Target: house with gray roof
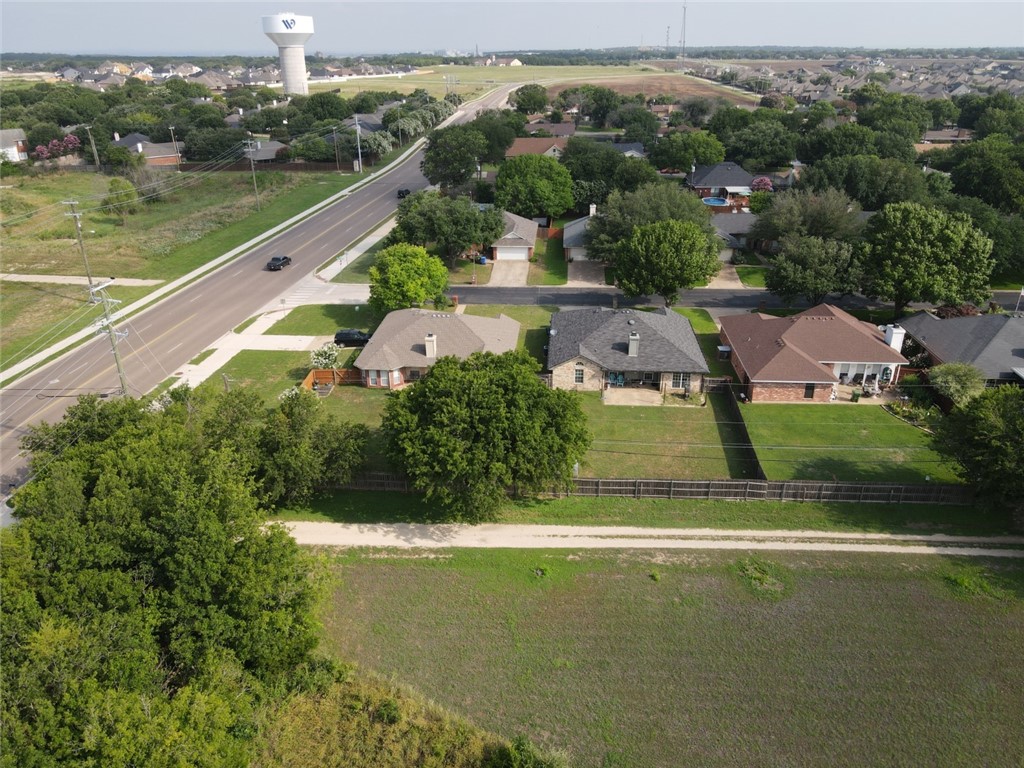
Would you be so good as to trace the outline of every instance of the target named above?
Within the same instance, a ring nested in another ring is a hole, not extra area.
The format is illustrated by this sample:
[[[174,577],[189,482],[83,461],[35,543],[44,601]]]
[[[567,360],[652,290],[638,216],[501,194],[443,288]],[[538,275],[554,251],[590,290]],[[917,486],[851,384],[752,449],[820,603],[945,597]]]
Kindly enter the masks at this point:
[[[557,312],[552,316],[548,350],[548,365],[552,374],[552,387],[580,391],[599,391],[611,387],[646,387],[665,393],[685,394],[702,391],[704,377],[709,370],[689,321],[677,313],[663,307],[651,312],[642,312],[626,309],[590,308]]]
[[[496,318],[438,312],[420,309],[404,309],[391,312],[386,316],[354,363],[355,368],[360,369],[364,386],[372,388],[397,389],[422,378],[439,357],[452,356],[464,359],[475,352],[489,352],[500,354],[516,349],[521,324],[503,314]]]
[[[27,141],[27,136],[24,130],[19,128],[0,129],[0,154],[7,162],[19,162],[27,160],[29,149]]]
[[[533,255],[539,228],[537,222],[506,211],[503,215],[505,230],[501,238],[491,244],[491,256],[496,260],[525,261],[529,260]]]
[[[589,214],[566,223],[563,228],[563,248],[566,262],[589,260],[586,247],[586,233],[592,217],[596,215],[596,205],[591,204]]]
[[[997,314],[941,319],[925,310],[900,321],[906,333],[926,351],[934,365],[951,362],[967,363],[981,370],[987,385],[1012,384],[1024,386],[1024,313]]]
[[[731,162],[724,162],[709,166],[696,165],[687,178],[687,185],[702,197],[720,197],[728,199],[749,197],[751,193],[751,186],[754,177],[739,165]]]

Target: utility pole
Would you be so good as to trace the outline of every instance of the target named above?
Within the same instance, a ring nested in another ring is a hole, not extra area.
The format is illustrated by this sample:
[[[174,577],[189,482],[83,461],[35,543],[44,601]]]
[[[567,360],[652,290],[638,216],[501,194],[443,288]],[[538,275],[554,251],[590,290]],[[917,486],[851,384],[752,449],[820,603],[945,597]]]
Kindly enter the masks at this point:
[[[99,158],[94,138],[91,132],[91,126],[87,125],[83,126],[87,132],[89,138],[93,156],[97,172],[101,171]]]
[[[363,170],[363,166],[361,154],[360,129],[358,118],[358,114],[355,117],[355,124],[357,143],[358,171],[360,174]]]
[[[178,148],[174,131],[175,126],[172,125],[168,127],[171,134],[174,152],[175,153],[176,171],[180,173],[180,156],[178,152]]]
[[[334,151],[336,162],[336,169],[340,174],[340,163],[338,146],[337,133],[337,125],[332,126],[333,141]]]
[[[112,299],[107,295],[104,289],[108,283],[104,283],[97,288],[103,304],[104,316],[99,332],[106,332],[110,341],[118,375],[121,395],[127,395],[128,391],[127,377],[123,365],[118,346],[119,339],[127,337],[128,331],[119,332],[115,330],[110,310],[111,306],[120,302]]]
[[[68,205],[71,213],[65,214],[73,218],[75,225],[77,239],[80,251],[84,264],[89,287],[90,303],[97,303],[94,283],[83,240],[81,222],[81,214],[74,211],[78,201],[62,201],[62,204]]]
[[[256,143],[250,139],[244,141],[246,147],[246,151],[249,157],[257,209],[257,212],[261,210],[260,200],[258,190],[254,160],[255,147]]]

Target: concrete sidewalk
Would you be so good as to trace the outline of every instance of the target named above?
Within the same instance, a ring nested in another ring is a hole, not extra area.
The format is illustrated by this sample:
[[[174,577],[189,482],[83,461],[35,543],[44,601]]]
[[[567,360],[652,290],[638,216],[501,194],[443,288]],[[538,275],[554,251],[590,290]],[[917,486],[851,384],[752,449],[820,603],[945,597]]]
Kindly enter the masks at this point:
[[[0,277],[0,281],[53,284],[65,284],[86,286],[90,283],[88,276],[45,275],[2,273]],[[94,285],[109,281],[115,286],[140,287],[147,287],[159,285],[165,282],[164,280],[105,277],[94,277],[92,281]]]

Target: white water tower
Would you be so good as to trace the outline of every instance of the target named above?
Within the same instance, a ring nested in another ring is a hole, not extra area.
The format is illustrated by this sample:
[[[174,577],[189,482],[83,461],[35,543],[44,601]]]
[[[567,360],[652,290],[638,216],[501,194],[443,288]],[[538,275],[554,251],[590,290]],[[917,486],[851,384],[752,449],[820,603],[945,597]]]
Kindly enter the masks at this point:
[[[262,17],[263,31],[279,47],[280,64],[285,94],[308,95],[307,75],[304,50],[304,44],[314,32],[313,17],[296,15],[292,13],[283,13],[275,15]]]

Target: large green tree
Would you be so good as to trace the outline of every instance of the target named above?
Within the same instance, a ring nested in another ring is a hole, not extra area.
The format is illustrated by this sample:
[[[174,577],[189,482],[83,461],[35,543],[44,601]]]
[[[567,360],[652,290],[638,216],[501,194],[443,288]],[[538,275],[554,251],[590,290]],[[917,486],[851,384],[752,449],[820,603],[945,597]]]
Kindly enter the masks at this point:
[[[801,178],[801,186],[821,192],[830,187],[841,190],[859,203],[865,210],[876,211],[888,203],[899,202],[927,202],[929,195],[925,174],[913,164],[890,158],[882,158],[871,155],[852,155],[826,158],[807,168]]]
[[[500,168],[495,181],[495,202],[499,207],[528,218],[543,216],[556,217],[573,207],[572,179],[568,171],[554,158],[541,155],[522,155],[507,159]]]
[[[139,209],[139,200],[138,193],[134,185],[128,179],[118,176],[110,179],[108,186],[108,193],[103,202],[103,206],[120,217],[122,225],[126,224],[128,216]]]
[[[627,296],[660,295],[667,306],[675,302],[680,289],[687,289],[704,282],[717,274],[720,267],[717,241],[698,225],[688,221],[666,220],[634,228],[629,239],[619,245],[615,263],[615,281]]]
[[[973,225],[968,216],[925,207],[915,203],[897,203],[886,206],[870,220],[865,234],[864,289],[867,296],[893,301],[896,317],[914,300],[940,304],[957,304],[969,301],[977,303],[986,299],[993,262],[991,257],[992,241]]]
[[[821,303],[828,294],[850,294],[859,287],[860,276],[854,248],[851,244],[833,240],[826,240],[816,237],[787,236],[782,239],[780,252],[772,258],[773,268],[765,272],[765,286],[772,293],[790,302],[801,296],[812,306]]]
[[[467,197],[447,197],[431,191],[422,191],[409,196],[399,204],[395,227],[388,236],[387,244],[408,243],[424,246],[436,245],[448,259],[452,260],[473,245],[488,246],[502,235],[505,226],[501,210],[494,208],[482,210]]]
[[[390,458],[408,474],[415,488],[425,493],[429,501],[438,505],[448,519],[471,521],[489,519],[510,492],[518,496],[570,485],[574,464],[582,461],[591,440],[578,394],[550,388],[538,378],[539,365],[523,351],[502,354],[475,353],[462,362],[454,357],[441,357],[420,382],[392,395],[386,403],[382,426]]]
[[[955,409],[938,423],[935,438],[935,448],[952,462],[963,479],[975,485],[987,496],[1014,511],[1024,512],[1024,439],[1024,389],[1009,384],[985,390],[962,406]]]
[[[370,287],[369,307],[379,317],[395,310],[419,306],[442,295],[448,286],[448,272],[443,262],[426,251],[424,247],[399,242],[380,251],[373,266],[369,269]]]
[[[635,227],[671,219],[695,223],[708,234],[712,233],[709,210],[697,196],[682,189],[676,184],[664,182],[642,185],[634,192],[612,191],[598,216],[592,218],[586,234],[588,252],[594,258],[611,264],[615,261],[619,244],[630,237]]]
[[[761,214],[751,229],[750,238],[759,240],[778,241],[787,236],[807,236],[846,241],[855,241],[863,228],[859,206],[843,192],[829,187],[819,191],[803,189],[787,191],[773,195],[771,206]]]
[[[511,146],[516,137],[525,135],[526,117],[520,112],[509,110],[484,110],[479,113],[468,126],[483,135],[486,141],[486,148],[481,157],[481,161],[497,164],[504,160],[506,152]]]
[[[424,156],[421,166],[422,172],[431,183],[445,188],[458,186],[470,180],[476,171],[479,160],[483,157],[487,149],[487,140],[478,130],[465,126],[453,126],[436,130],[432,133],[424,150]]]
[[[727,144],[727,156],[749,170],[764,170],[788,165],[794,159],[796,151],[797,135],[791,130],[780,123],[772,121],[759,121],[732,133]]]
[[[692,131],[688,132],[673,132],[658,140],[651,150],[649,156],[650,161],[658,168],[668,168],[688,172],[693,165],[712,165],[723,161],[725,157],[725,146],[712,134],[705,131]]]
[[[523,86],[512,92],[509,97],[509,102],[519,113],[528,114],[543,112],[548,103],[547,89],[543,86],[531,83]]]

